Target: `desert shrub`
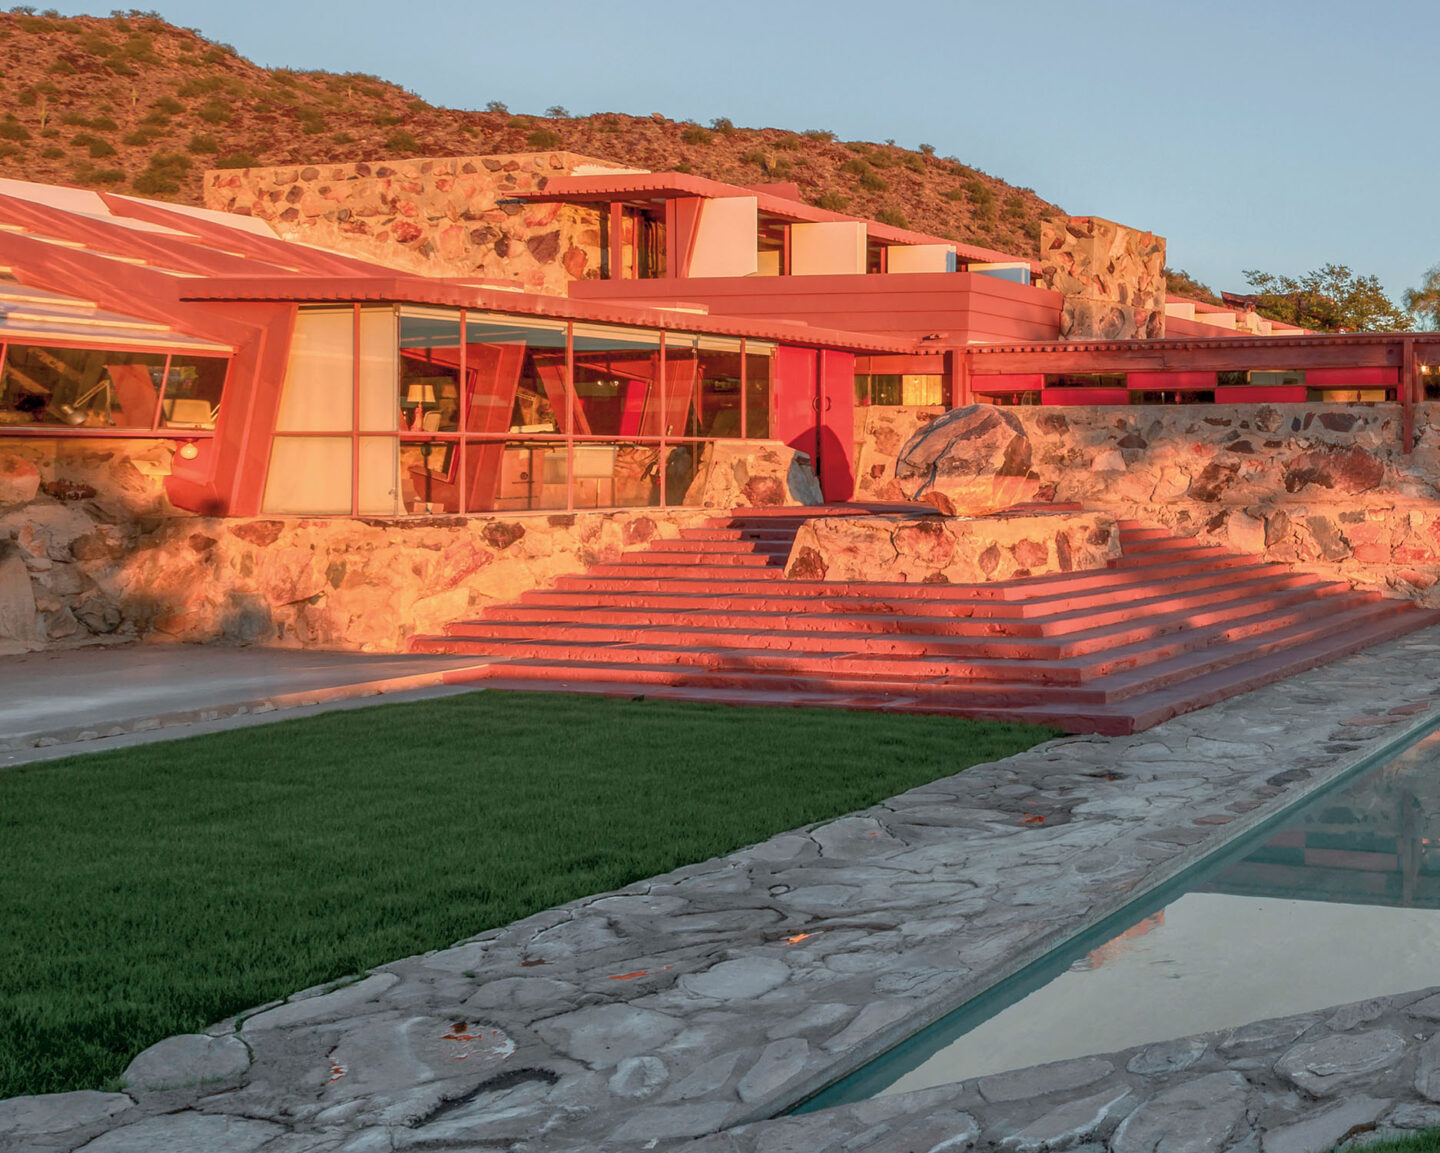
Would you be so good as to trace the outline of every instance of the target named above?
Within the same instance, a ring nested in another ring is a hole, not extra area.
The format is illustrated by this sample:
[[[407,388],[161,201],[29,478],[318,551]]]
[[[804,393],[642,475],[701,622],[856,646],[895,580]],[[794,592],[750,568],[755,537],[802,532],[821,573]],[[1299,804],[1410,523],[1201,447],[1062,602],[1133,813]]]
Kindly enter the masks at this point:
[[[220,146],[217,137],[210,133],[198,133],[191,136],[186,147],[189,152],[199,154],[214,154],[220,152]]]
[[[721,117],[711,120],[711,128],[717,133],[723,135],[731,135],[736,132],[736,128],[732,121],[726,117]]]
[[[232,169],[260,167],[263,161],[251,154],[242,152],[228,155],[219,159],[215,162],[215,167],[221,169]]]
[[[215,124],[226,122],[233,118],[234,112],[233,106],[227,101],[217,97],[206,101],[197,111],[197,116],[206,123]]]
[[[337,145],[345,145],[353,142],[354,138],[350,133],[341,131],[332,135],[331,142]]]
[[[311,106],[296,110],[296,116],[300,123],[303,133],[310,135],[317,135],[325,130],[324,113],[319,109]]]
[[[152,64],[161,63],[161,58],[154,52],[154,45],[152,37],[143,33],[133,33],[120,50],[127,59],[139,63]]]
[[[0,158],[7,159],[22,154],[24,150],[20,146],[10,142],[0,141]]]
[[[877,222],[899,228],[909,228],[909,222],[902,211],[892,208],[883,208],[876,212],[874,218]]]
[[[499,115],[507,115],[509,112],[508,106],[503,102],[498,100],[492,100],[486,103],[485,110],[487,113]]]
[[[952,188],[940,193],[945,199],[958,202],[966,199],[967,197],[965,190],[958,188]]]
[[[539,128],[526,135],[526,143],[532,148],[539,150],[546,150],[558,148],[562,142],[561,134],[551,129],[545,128]]]
[[[50,139],[57,139],[61,134],[57,128],[51,127],[47,127],[41,130],[40,134],[43,138]]]
[[[209,95],[218,92],[227,87],[225,77],[212,75],[211,76],[197,77],[187,81],[176,91],[181,98]],[[177,113],[182,109],[176,108]]]
[[[560,118],[567,119],[572,118],[570,113],[564,106],[558,105],[552,105],[546,109],[545,115],[550,118]]]
[[[144,146],[150,144],[159,133],[153,126],[143,126],[123,136],[122,142],[129,146]]]
[[[825,192],[815,200],[817,206],[828,211],[843,212],[849,203],[850,198],[835,192]]]
[[[91,159],[98,159],[116,155],[116,148],[106,140],[91,133],[80,133],[71,138],[71,144],[74,146],[87,148]]]
[[[47,69],[47,73],[55,75],[70,75],[74,74],[79,70],[66,57],[58,57]]]
[[[122,183],[126,175],[123,170],[115,168],[97,169],[91,173],[89,179],[95,182],[106,184]]]
[[[512,129],[528,129],[532,127],[533,122],[530,118],[521,116],[512,116],[506,123],[505,127]]]
[[[1028,215],[1028,209],[1024,200],[1017,195],[1010,195],[1005,201],[1003,207],[1003,215],[1007,220],[1018,221],[1024,220]]]
[[[404,121],[404,117],[399,114],[390,112],[382,112],[376,114],[373,118],[373,123],[379,127],[389,127],[400,124]]]
[[[904,157],[903,163],[906,168],[917,173],[923,173],[927,170],[923,160],[918,154],[910,153]]]
[[[889,185],[877,172],[869,171],[860,176],[858,182],[861,188],[868,191],[877,192],[888,191]]]
[[[697,125],[690,125],[681,132],[681,139],[684,143],[692,145],[703,145],[710,144],[713,139],[713,133]]]
[[[739,157],[740,163],[750,164],[763,169],[768,168],[769,162],[769,158],[765,152],[755,149],[746,152]]]
[[[815,129],[805,130],[802,135],[807,139],[822,142],[833,142],[836,138],[835,132],[827,130]]]
[[[37,34],[47,32],[56,31],[59,26],[51,20],[40,17],[22,13],[16,17],[16,25],[23,31],[29,34]]]
[[[673,165],[673,171],[689,174],[693,173],[694,169],[692,165],[685,161],[681,161]]]
[[[936,151],[934,145],[925,143],[921,143],[918,147],[919,151],[926,156],[934,156]]]
[[[55,146],[51,146],[44,149],[41,153],[42,158],[47,159],[63,159],[67,154],[64,149]]]
[[[184,111],[185,106],[178,100],[170,96],[164,96],[153,102],[151,106],[152,111],[170,115],[177,115]]]
[[[386,139],[385,144],[386,149],[392,151],[411,151],[418,148],[418,142],[414,135],[407,130],[401,129],[393,133]]]
[[[72,112],[65,112],[60,115],[59,119],[60,123],[67,126],[86,127],[88,128],[90,123],[88,117],[80,113]]]
[[[146,169],[134,179],[133,186],[137,191],[147,194],[172,194],[179,191],[181,182],[190,172],[194,162],[189,157],[181,153],[160,152],[152,156]]]

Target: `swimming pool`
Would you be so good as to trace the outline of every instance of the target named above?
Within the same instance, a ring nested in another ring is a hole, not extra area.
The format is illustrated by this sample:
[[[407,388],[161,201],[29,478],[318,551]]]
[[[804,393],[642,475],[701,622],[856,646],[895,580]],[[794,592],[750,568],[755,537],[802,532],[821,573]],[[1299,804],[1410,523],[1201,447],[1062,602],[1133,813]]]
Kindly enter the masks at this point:
[[[975,999],[798,1107],[801,1112],[1199,1033],[1440,984],[1440,731],[1432,730],[1373,757],[1342,778]]]

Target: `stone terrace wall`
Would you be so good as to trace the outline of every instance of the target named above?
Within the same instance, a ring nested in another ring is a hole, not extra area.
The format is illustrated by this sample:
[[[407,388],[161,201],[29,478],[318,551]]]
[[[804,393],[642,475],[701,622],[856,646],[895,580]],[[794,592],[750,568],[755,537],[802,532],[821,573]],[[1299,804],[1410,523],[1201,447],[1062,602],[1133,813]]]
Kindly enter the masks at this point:
[[[1166,278],[1164,274],[1166,239],[1097,217],[1061,217],[1043,221],[1041,231],[1042,278],[1049,288],[1063,295],[1060,335],[1069,340],[1157,339],[1165,335]]]
[[[956,477],[955,512],[967,512],[963,499],[987,478],[1015,499],[1072,501],[1161,525],[1204,540],[1431,604],[1440,604],[1440,403],[1417,406],[1415,451],[1401,452],[1399,404],[1346,405],[1148,406],[1078,408],[1018,407],[996,410],[1015,422],[1015,431],[989,438],[977,474]],[[944,415],[943,408],[872,408],[858,411],[857,500],[939,499],[951,477],[896,477],[895,462],[915,433]],[[984,417],[989,406],[973,406]]]
[[[346,252],[357,257],[428,276],[517,280],[527,290],[563,295],[570,280],[599,276],[600,235],[597,209],[504,201],[520,193],[542,189],[550,176],[572,173],[577,167],[607,166],[607,162],[566,152],[535,153],[209,171],[204,180],[205,203],[208,208],[254,216],[267,222],[281,237]]]
[[[449,622],[603,562],[715,515],[715,506],[819,503],[819,488],[803,454],[768,441],[727,447],[725,485],[707,487],[708,507],[424,518],[203,518],[175,509],[162,489],[177,442],[14,439],[0,443],[0,654],[136,639],[274,644],[295,647],[403,651],[411,635],[438,632]]]

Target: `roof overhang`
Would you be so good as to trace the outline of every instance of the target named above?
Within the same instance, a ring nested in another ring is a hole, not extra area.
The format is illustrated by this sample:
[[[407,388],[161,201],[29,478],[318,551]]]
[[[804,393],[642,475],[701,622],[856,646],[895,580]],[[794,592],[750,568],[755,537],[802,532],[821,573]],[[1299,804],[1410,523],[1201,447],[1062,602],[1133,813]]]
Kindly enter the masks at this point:
[[[800,322],[703,315],[687,307],[635,306],[576,300],[543,294],[512,291],[457,280],[398,275],[369,277],[212,277],[187,282],[180,289],[180,299],[192,302],[259,301],[305,304],[393,303],[472,309],[536,317],[606,323],[731,336],[864,353],[906,353],[924,351],[915,340],[810,326]]]

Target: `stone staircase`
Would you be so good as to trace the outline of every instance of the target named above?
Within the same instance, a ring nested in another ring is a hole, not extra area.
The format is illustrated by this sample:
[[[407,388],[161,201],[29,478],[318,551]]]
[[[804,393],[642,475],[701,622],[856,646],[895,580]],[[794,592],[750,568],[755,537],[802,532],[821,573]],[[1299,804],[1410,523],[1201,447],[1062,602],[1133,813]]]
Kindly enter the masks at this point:
[[[1107,569],[973,585],[787,581],[782,571],[799,524],[830,509],[737,510],[606,564],[448,627],[444,636],[415,638],[411,651],[492,656],[489,667],[449,675],[452,681],[483,679],[494,688],[550,690],[746,704],[802,705],[950,714],[1052,724],[1072,732],[1128,733],[1440,621],[1440,614],[1146,526],[1121,521],[1122,556]]]

